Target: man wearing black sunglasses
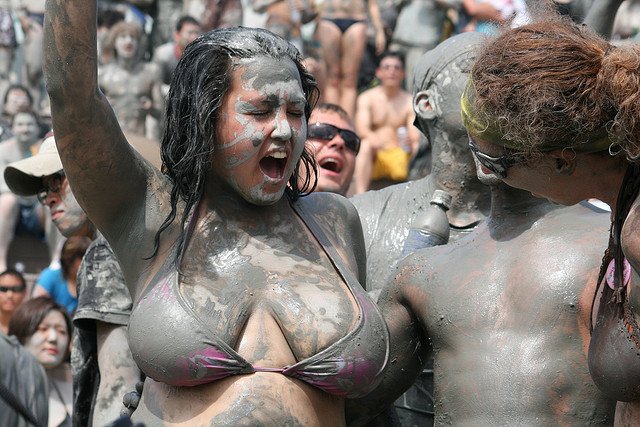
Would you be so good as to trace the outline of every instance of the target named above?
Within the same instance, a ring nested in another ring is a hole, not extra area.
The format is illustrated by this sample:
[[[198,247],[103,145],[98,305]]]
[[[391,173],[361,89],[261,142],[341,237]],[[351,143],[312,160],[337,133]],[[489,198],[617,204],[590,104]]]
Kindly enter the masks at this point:
[[[78,274],[78,305],[74,317],[74,332],[71,357],[74,386],[73,425],[103,425],[118,417],[123,408],[122,401],[124,394],[132,390],[140,379],[140,372],[132,358],[127,341],[127,325],[132,302],[118,263],[106,240],[100,235],[96,235],[93,225],[77,202],[65,175],[54,138],[50,137],[43,142],[37,155],[8,165],[4,173],[4,177],[9,188],[16,194],[28,196],[35,195],[42,204],[49,208],[53,222],[64,236],[87,236],[95,239],[87,250]],[[159,166],[159,150],[149,140],[134,137],[128,139],[142,155]]]
[[[351,119],[346,111],[336,104],[325,103],[317,106],[313,111],[309,120],[307,146],[314,155],[318,166],[318,179],[315,191],[326,191],[346,195],[353,176],[356,158],[360,148],[360,139],[355,132]]]

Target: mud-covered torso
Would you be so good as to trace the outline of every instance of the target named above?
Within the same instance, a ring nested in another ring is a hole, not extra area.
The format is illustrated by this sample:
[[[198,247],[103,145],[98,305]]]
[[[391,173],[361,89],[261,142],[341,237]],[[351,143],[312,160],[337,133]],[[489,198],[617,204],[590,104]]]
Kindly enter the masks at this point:
[[[307,357],[340,338],[354,326],[358,315],[357,308],[349,291],[314,238],[300,223],[294,224],[284,221],[279,226],[269,230],[258,224],[252,229],[234,230],[219,222],[207,225],[208,230],[200,230],[203,234],[196,233],[187,250],[179,287],[181,294],[202,320],[223,340],[233,346],[240,342],[243,328],[252,316],[270,317],[278,322],[294,353],[299,358]]]
[[[590,379],[586,357],[589,335],[588,318],[602,246],[606,244],[607,214],[589,213],[576,217],[576,209],[587,211],[582,206],[552,211],[528,227],[514,222],[501,224],[513,232],[494,238],[489,225],[481,225],[476,232],[446,247],[434,249],[430,266],[422,272],[429,287],[425,292],[426,305],[420,314],[433,345],[435,360],[434,371],[436,424],[473,425],[610,424],[613,420],[613,402],[607,401]]]
[[[204,217],[199,221],[186,246],[179,275],[172,262],[167,262],[143,292],[133,311],[129,328],[132,353],[143,371],[152,378],[172,386],[204,386],[239,375],[244,382],[265,372],[297,379],[310,386],[315,393],[325,392],[338,397],[358,396],[369,392],[379,381],[388,356],[388,331],[379,311],[356,280],[358,267],[346,222],[340,219],[340,212],[328,212],[315,220],[291,215],[272,221],[245,222],[241,225],[232,219]]]
[[[99,70],[99,84],[112,106],[120,124],[124,130],[144,135],[146,114],[148,109],[148,104],[153,101],[153,87],[160,84],[158,66],[152,63],[139,63],[132,71],[118,66],[116,63],[109,63]]]

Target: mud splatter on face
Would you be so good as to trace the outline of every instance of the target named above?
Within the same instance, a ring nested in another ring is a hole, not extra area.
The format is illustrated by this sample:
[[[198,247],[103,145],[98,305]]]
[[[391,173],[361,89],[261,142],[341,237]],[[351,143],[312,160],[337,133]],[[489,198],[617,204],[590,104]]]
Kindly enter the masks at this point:
[[[282,61],[264,56],[240,61],[234,72],[232,88],[225,98],[221,112],[219,136],[214,147],[214,172],[246,200],[255,204],[270,204],[280,199],[303,151],[306,138],[306,122],[304,114],[306,103],[298,70],[291,60]]]

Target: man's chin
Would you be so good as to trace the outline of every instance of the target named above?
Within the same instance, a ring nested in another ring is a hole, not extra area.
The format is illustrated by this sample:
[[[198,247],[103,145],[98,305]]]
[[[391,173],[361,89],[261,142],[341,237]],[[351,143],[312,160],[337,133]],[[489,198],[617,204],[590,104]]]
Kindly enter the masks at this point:
[[[314,191],[319,192],[329,192],[344,195],[345,191],[340,184],[334,181],[321,177],[318,179],[318,183]]]

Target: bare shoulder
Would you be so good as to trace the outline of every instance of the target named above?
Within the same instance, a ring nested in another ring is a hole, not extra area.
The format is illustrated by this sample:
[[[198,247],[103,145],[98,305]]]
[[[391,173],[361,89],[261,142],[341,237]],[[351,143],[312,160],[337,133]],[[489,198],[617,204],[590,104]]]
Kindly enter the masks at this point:
[[[354,225],[354,221],[357,221],[357,226],[360,227],[359,217],[357,212],[350,200],[338,194],[326,192],[315,192],[299,199],[298,203],[302,203],[308,211],[318,218],[331,218],[330,221],[336,221],[339,223],[344,223],[350,225]]]

